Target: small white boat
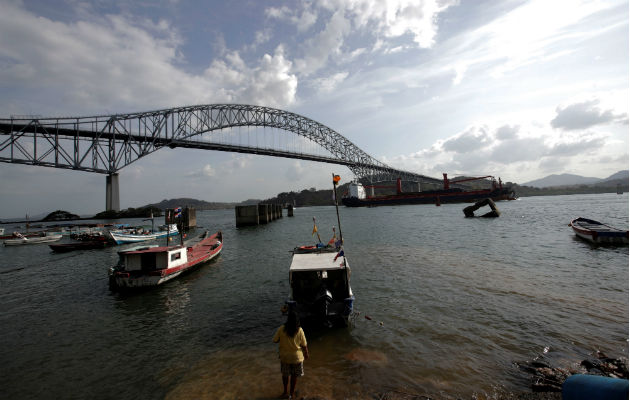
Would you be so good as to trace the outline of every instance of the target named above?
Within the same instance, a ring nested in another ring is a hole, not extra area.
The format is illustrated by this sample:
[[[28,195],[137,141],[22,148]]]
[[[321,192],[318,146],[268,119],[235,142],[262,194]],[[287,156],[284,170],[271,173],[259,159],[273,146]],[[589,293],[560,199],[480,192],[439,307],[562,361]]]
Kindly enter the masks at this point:
[[[289,270],[290,292],[287,304],[288,310],[296,310],[302,320],[314,320],[325,325],[346,325],[353,308],[354,296],[349,282],[351,271],[343,250],[339,249],[336,251],[325,251],[304,253],[294,252]]]
[[[174,278],[202,264],[211,260],[220,254],[223,246],[221,231],[209,236],[206,231],[202,236],[200,241],[189,247],[180,245],[159,247],[153,246],[136,247],[132,249],[119,252],[119,263],[109,269],[109,284],[111,290],[128,289],[157,286]]]
[[[168,236],[175,236],[179,234],[178,229],[176,224],[170,224],[170,227],[166,225],[161,226],[159,231],[151,231],[140,228],[120,230],[113,230],[109,231],[109,236],[118,244],[133,243],[162,238]]]
[[[597,221],[580,217],[571,221],[570,225],[577,236],[588,241],[599,244],[628,244],[629,240],[629,231],[615,228],[609,226]]]
[[[16,236],[16,239],[8,239],[3,242],[5,246],[29,245],[31,244],[46,243],[58,241],[64,236],[60,235],[51,235],[31,237],[26,237],[19,233],[14,233],[14,236]]]

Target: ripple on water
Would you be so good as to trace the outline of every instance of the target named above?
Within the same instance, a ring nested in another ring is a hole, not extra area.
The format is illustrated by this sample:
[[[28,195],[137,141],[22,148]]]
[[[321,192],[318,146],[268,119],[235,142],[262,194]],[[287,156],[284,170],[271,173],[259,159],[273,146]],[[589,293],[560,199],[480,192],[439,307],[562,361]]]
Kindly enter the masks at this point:
[[[542,355],[554,365],[567,366],[597,349],[613,355],[627,355],[628,321],[628,249],[593,247],[576,239],[566,224],[578,215],[604,220],[614,226],[628,226],[628,195],[534,197],[498,204],[502,217],[492,220],[463,218],[462,205],[384,207],[367,209],[340,208],[346,252],[351,266],[356,315],[350,329],[306,332],[311,354],[298,388],[305,394],[327,398],[365,399],[390,389],[435,396],[441,393],[454,398],[501,391],[528,391],[528,380],[513,364]],[[5,398],[150,398],[264,399],[276,397],[282,389],[273,332],[284,320],[279,310],[288,294],[289,249],[313,242],[312,219],[315,215],[323,241],[338,222],[331,207],[298,208],[293,216],[256,228],[235,229],[233,210],[198,211],[198,224],[224,232],[225,248],[219,259],[156,290],[128,296],[108,292],[106,268],[117,261],[116,248],[58,256],[44,247],[0,248],[0,257],[7,262],[0,265],[0,333],[5,343],[0,391]]]

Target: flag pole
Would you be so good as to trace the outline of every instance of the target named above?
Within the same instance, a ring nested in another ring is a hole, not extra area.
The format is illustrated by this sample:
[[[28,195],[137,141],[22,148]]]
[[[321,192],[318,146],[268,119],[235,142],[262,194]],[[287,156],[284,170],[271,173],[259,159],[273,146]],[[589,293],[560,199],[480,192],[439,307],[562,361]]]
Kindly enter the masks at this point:
[[[320,243],[322,243],[318,230],[316,226],[316,221],[315,217],[313,217],[314,227],[314,232],[317,233],[318,241]]]
[[[337,184],[340,178],[333,173],[332,172],[333,182],[334,200],[335,204],[338,223],[339,230],[340,232],[340,236],[339,240],[341,244],[342,246],[343,244],[343,238],[339,215],[337,198],[337,194],[336,187],[337,189]]]

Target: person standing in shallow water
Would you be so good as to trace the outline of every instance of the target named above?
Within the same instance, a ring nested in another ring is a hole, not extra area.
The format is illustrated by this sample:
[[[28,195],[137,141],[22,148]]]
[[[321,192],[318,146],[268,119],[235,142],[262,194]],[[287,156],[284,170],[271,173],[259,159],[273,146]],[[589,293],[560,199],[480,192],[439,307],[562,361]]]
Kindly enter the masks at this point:
[[[286,323],[278,328],[273,338],[273,342],[279,344],[279,356],[281,364],[282,381],[284,389],[282,397],[292,399],[294,396],[298,377],[304,376],[303,361],[309,358],[309,353],[306,338],[303,330],[300,326],[299,318],[296,312],[289,312]],[[290,376],[290,392],[287,391]]]

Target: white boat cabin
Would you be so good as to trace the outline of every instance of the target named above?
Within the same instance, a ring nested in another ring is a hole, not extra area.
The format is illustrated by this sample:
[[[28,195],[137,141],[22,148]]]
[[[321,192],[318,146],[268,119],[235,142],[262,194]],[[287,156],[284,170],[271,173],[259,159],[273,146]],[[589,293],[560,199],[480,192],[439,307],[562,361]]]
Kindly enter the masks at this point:
[[[187,248],[182,246],[174,246],[172,247],[154,247],[128,251],[119,252],[120,258],[119,265],[123,266],[125,271],[146,271],[173,268],[187,263]]]
[[[344,299],[353,295],[349,285],[350,272],[350,268],[344,256],[340,256],[335,260],[337,252],[323,252],[319,253],[314,253],[294,254],[290,268],[291,299],[300,302],[304,301],[309,302],[313,300],[323,287],[330,291],[333,299]]]

